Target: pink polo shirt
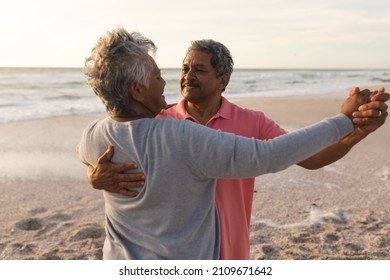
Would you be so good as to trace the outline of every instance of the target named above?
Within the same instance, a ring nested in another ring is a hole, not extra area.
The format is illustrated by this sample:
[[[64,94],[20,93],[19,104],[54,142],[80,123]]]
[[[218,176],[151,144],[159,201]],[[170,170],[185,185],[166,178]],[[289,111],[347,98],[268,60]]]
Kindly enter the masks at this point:
[[[217,181],[216,196],[216,201],[220,220],[221,236],[221,246],[220,259],[231,259],[235,260],[242,259],[249,259],[250,249],[250,239],[249,241],[252,205],[255,178],[247,178],[245,179],[220,179]],[[230,132],[240,136],[252,137],[263,140],[270,139],[285,133],[277,124],[268,118],[261,112],[245,109],[229,102],[226,98],[222,98],[222,102],[220,110],[209,120],[206,126],[214,129],[218,129],[225,132]],[[190,115],[189,115],[185,108],[185,101],[183,98],[179,103],[161,112],[156,118],[170,117],[181,120],[190,120],[194,122],[200,123]]]

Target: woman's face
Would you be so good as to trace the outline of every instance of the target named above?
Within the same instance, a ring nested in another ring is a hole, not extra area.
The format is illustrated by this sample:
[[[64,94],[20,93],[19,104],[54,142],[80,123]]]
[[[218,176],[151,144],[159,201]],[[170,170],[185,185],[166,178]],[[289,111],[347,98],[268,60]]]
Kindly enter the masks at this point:
[[[146,91],[144,106],[148,108],[152,113],[156,115],[160,113],[161,110],[166,108],[167,104],[165,98],[163,94],[166,83],[164,79],[161,76],[161,71],[153,60],[151,72],[150,71],[149,85]]]

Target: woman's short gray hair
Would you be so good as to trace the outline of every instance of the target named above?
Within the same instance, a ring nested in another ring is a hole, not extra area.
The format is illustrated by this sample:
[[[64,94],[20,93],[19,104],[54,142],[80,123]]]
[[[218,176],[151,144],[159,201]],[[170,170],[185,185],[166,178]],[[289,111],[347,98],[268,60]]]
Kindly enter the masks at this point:
[[[197,50],[207,52],[211,54],[211,64],[216,72],[216,76],[219,77],[226,73],[230,75],[233,71],[233,65],[234,65],[232,57],[229,50],[223,44],[210,39],[205,39],[201,40],[192,41],[190,46],[187,51],[186,56],[192,50]]]
[[[129,33],[124,28],[120,27],[112,31],[107,32],[103,37],[99,38],[89,57],[86,59],[85,64],[84,72],[88,79],[88,83],[96,94],[101,100],[110,114],[117,114],[125,111],[132,112],[132,104],[129,96],[128,87],[130,83],[137,82],[147,87],[149,84],[150,71],[153,59],[150,55],[154,55],[157,49],[153,42],[138,32]]]

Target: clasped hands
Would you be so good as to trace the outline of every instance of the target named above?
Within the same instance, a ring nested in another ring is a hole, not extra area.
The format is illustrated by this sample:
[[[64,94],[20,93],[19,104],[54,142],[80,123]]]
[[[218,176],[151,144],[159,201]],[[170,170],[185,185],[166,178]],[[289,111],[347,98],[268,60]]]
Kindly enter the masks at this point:
[[[352,122],[356,125],[355,130],[359,131],[362,134],[368,135],[368,134],[373,132],[385,123],[385,121],[388,115],[387,111],[388,107],[385,102],[389,100],[390,96],[390,93],[385,93],[385,89],[383,87],[378,90],[372,92],[367,89],[361,91],[357,86],[350,91],[349,96],[351,97],[357,94],[359,94],[367,96],[367,102],[363,104],[358,107],[358,111],[352,113]]]

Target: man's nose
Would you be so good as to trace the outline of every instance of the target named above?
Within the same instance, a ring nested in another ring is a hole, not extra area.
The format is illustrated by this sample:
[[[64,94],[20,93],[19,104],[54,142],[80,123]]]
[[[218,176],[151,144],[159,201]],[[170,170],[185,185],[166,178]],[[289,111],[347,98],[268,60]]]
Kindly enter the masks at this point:
[[[188,80],[192,80],[196,78],[195,71],[191,69],[185,74],[185,79]]]

